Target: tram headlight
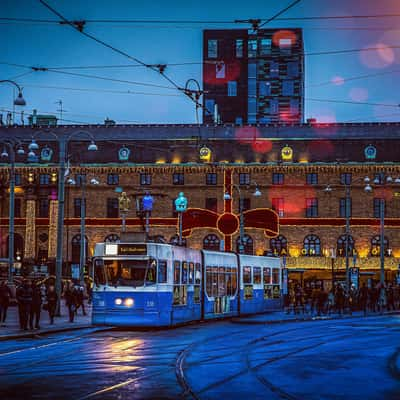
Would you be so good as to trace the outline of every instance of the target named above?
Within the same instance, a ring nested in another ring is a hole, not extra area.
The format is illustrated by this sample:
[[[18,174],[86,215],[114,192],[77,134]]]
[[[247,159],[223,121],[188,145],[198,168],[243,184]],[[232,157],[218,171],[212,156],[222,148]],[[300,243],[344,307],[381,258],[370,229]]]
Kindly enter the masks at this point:
[[[117,305],[121,305],[122,303],[122,299],[120,298],[116,298],[115,301],[116,306]]]
[[[131,298],[126,298],[124,304],[126,305],[124,306],[131,307],[132,307],[134,303],[134,300]]]

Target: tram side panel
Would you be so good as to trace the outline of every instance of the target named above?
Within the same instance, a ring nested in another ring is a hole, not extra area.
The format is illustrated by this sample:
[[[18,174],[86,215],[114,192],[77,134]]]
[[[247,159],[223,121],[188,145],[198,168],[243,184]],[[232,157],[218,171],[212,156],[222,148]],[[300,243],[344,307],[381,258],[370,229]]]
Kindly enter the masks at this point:
[[[209,319],[218,318],[238,315],[238,304],[237,300],[238,292],[238,267],[236,254],[202,250],[203,260],[203,277],[204,281],[203,288],[203,319]]]
[[[239,255],[240,273],[240,315],[260,313],[267,311],[277,310],[281,308],[280,283],[280,259],[275,257],[269,257],[245,255]]]

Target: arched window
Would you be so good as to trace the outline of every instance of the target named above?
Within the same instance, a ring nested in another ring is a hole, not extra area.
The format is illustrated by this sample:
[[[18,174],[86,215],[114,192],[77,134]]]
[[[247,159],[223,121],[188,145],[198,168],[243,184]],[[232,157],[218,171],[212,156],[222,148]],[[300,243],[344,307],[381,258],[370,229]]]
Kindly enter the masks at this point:
[[[210,234],[203,238],[203,249],[209,250],[213,250],[217,251],[220,250],[220,240],[217,235],[213,234]]]
[[[283,235],[279,235],[279,236],[270,239],[270,249],[272,253],[273,254],[279,256],[283,255],[287,255],[288,252],[287,247],[287,240]]]
[[[104,242],[118,242],[120,239],[120,237],[116,234],[110,234],[105,237]]]
[[[245,234],[243,237],[244,253],[245,254],[252,255],[254,254],[253,249],[253,240],[250,235]],[[240,235],[236,240],[236,250],[239,254],[239,249]]]
[[[179,235],[175,234],[177,235],[172,236],[170,240],[170,244],[175,245],[179,245]],[[183,238],[182,236],[182,246],[186,247],[187,245],[187,243],[186,238]]]
[[[71,258],[71,262],[77,265],[80,261],[81,236],[82,235],[78,234],[73,237],[71,241],[72,247]],[[85,259],[87,259],[88,253],[88,240],[86,236],[85,237]]]
[[[336,255],[339,257],[345,257],[346,255],[346,234],[344,234],[339,237],[337,241],[337,250]],[[350,235],[348,235],[348,256],[352,257],[355,253],[355,245],[353,237]]]
[[[372,237],[371,242],[371,251],[370,249],[371,256],[375,256],[379,257],[380,255],[380,247],[381,243],[380,239],[380,235],[377,235]],[[384,248],[383,246],[385,256],[389,256],[391,255],[391,251],[389,249],[389,241],[387,237],[385,235],[384,240]]]
[[[321,256],[321,245],[320,238],[316,235],[312,234],[305,236],[303,244],[302,255],[307,256]]]
[[[18,261],[22,260],[22,259],[24,255],[24,246],[23,239],[21,235],[17,233],[14,233],[14,259]],[[7,240],[6,256],[8,259],[9,255],[9,237],[8,235]]]

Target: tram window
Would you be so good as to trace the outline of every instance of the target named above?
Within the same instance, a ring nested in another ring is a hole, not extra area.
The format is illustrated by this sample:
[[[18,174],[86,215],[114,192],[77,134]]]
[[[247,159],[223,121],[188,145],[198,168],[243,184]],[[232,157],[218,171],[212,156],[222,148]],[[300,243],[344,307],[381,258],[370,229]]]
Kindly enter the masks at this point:
[[[158,263],[158,283],[166,283],[167,281],[167,262],[163,260],[159,260]]]
[[[263,283],[266,284],[270,284],[271,282],[271,268],[265,267],[263,271]]]
[[[232,295],[236,295],[235,294],[237,290],[237,268],[232,268],[231,281],[232,281],[231,285],[232,291]]]
[[[261,267],[254,267],[253,270],[253,280],[254,284],[261,284]]]
[[[102,260],[97,260],[95,261],[94,276],[94,281],[96,285],[105,285],[106,283],[106,278],[104,269],[104,265]]]
[[[226,291],[225,272],[225,268],[223,267],[219,267],[218,272],[218,297],[224,296],[226,295]]]
[[[194,264],[195,263],[191,262],[189,264],[189,284],[193,284],[194,282]]]
[[[247,284],[251,284],[251,267],[248,266],[246,267],[247,266],[243,267],[243,283]]]
[[[125,260],[121,261],[113,260],[106,260],[105,263],[107,274],[107,278],[110,284],[117,286],[131,286],[135,287],[142,286],[146,284],[152,284],[156,282],[156,266],[154,258],[153,260]]]
[[[225,276],[226,295],[231,296],[232,294],[232,275],[230,270],[232,269],[228,268],[227,267],[227,272]]]
[[[180,261],[174,261],[174,284],[180,284],[180,279],[181,281],[180,274],[181,274],[180,267]]]
[[[212,295],[212,268],[207,266],[206,269],[206,291],[208,296],[211,297]]]
[[[201,282],[201,268],[200,263],[196,263],[195,266],[195,284],[200,284]]]
[[[281,270],[274,268],[272,271],[272,283],[275,284],[279,284],[279,271]]]
[[[211,296],[213,297],[217,297],[218,295],[218,267],[212,267],[212,285]]]
[[[187,284],[188,282],[188,263],[186,262],[182,262],[182,284]]]

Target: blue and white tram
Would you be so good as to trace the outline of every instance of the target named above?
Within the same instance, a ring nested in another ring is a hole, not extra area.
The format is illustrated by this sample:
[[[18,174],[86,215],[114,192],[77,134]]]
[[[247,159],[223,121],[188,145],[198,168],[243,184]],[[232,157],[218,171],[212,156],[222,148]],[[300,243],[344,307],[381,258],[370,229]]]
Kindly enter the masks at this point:
[[[94,324],[103,324],[117,326],[168,326],[195,321],[261,312],[275,308],[279,308],[281,304],[280,293],[281,278],[279,258],[240,255],[215,251],[199,250],[159,243],[119,243],[97,243],[93,260],[93,276],[94,280],[92,320]]]

